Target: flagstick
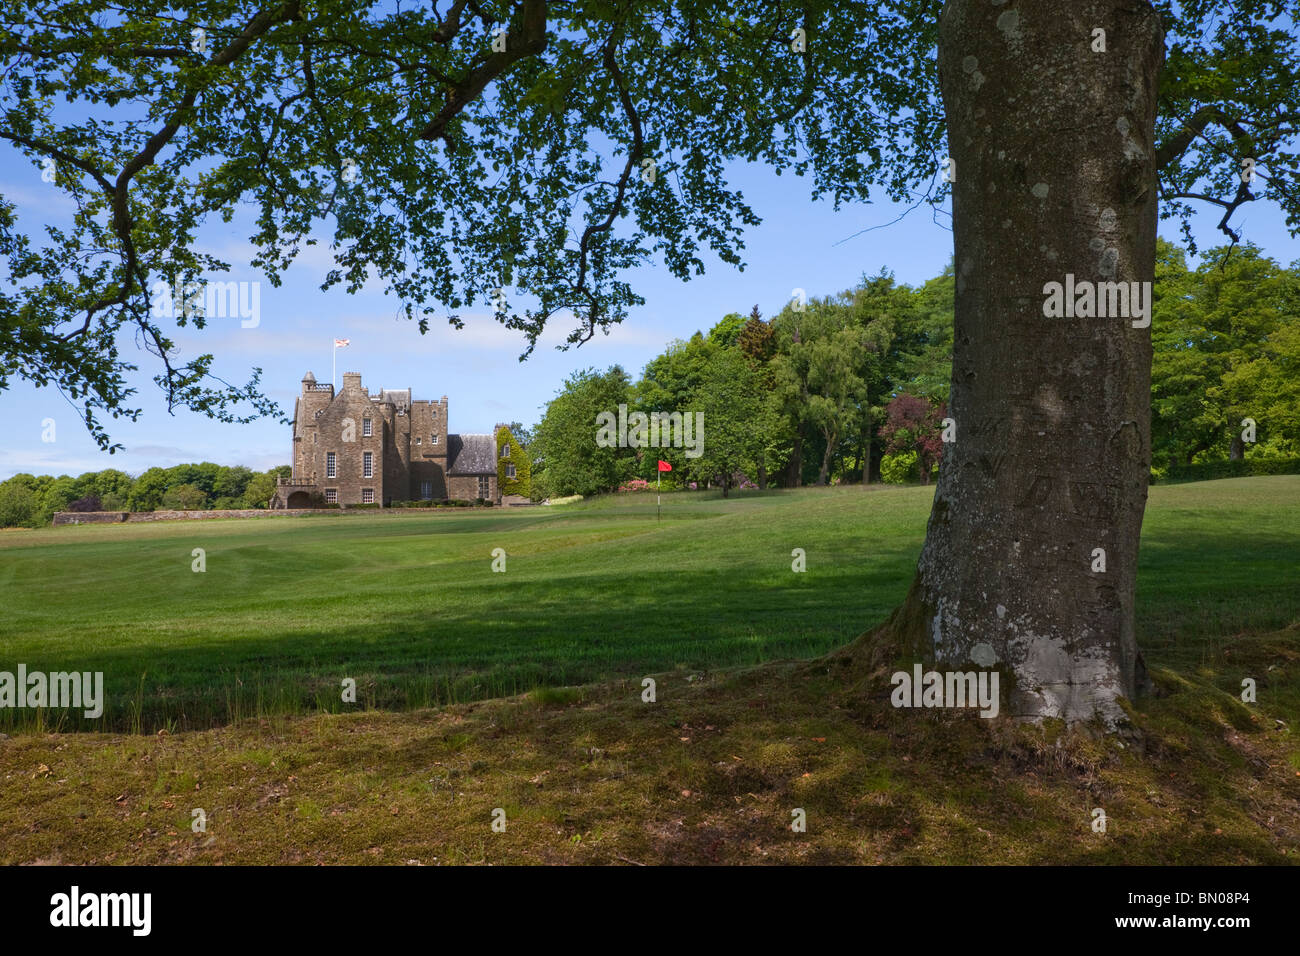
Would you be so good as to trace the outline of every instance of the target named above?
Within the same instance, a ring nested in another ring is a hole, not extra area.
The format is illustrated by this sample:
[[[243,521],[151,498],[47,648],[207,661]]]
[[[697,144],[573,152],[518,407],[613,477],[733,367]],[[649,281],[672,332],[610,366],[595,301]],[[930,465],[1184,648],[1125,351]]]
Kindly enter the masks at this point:
[[[659,495],[661,478],[662,472],[657,470],[657,521],[661,522],[661,496]]]

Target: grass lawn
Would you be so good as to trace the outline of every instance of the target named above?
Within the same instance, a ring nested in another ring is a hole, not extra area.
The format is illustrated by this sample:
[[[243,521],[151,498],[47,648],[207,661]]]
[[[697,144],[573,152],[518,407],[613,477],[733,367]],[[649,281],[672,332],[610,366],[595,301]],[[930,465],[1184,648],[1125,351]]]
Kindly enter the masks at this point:
[[[1162,694],[1137,702],[1127,741],[929,712],[896,711],[822,656],[884,618],[905,594],[923,535],[932,490],[843,488],[720,497],[669,495],[658,523],[652,494],[506,512],[361,514],[306,518],[78,527],[0,533],[0,668],[104,670],[109,709],[90,734],[79,719],[0,710],[10,740],[0,741],[0,862],[815,862],[1294,862],[1300,851],[1300,628],[1300,475],[1153,487],[1145,525],[1139,576],[1138,637]],[[359,704],[340,702],[341,678],[358,679]],[[1242,676],[1258,680],[1258,703],[1239,701]],[[658,680],[658,703],[641,702],[641,678]],[[208,813],[208,832],[191,833],[191,809]],[[791,572],[791,549],[807,551],[807,573]],[[507,551],[507,572],[492,573],[492,549]],[[192,572],[192,548],[206,549],[206,572]],[[1092,831],[1094,807],[1108,814],[1107,834]],[[793,809],[807,813],[807,832],[790,831]],[[507,832],[491,831],[494,808],[506,811]]]
[[[422,707],[677,668],[702,668],[817,655],[845,642],[888,613],[906,591],[922,539],[931,490],[865,491],[854,489],[732,497],[686,493],[666,496],[665,517],[656,522],[653,494],[565,506],[470,513],[389,513],[58,528],[0,535],[0,659],[38,670],[104,671],[110,728],[148,732],[220,725],[242,716],[342,709],[340,681],[355,678],[361,703],[382,708]],[[34,719],[31,713],[0,711],[0,730]],[[791,572],[793,548],[807,551],[808,572]],[[206,572],[192,571],[192,549],[205,549]],[[492,572],[492,551],[506,550],[506,572]]]

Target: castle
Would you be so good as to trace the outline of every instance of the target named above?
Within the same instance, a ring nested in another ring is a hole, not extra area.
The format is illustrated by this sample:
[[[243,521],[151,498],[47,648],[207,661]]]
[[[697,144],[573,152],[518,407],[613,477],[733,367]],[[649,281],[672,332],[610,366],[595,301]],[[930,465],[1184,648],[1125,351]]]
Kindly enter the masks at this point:
[[[511,485],[516,473],[511,454],[522,460],[521,447],[505,425],[498,425],[494,434],[449,434],[448,400],[413,400],[410,389],[367,392],[358,373],[344,373],[342,388],[336,393],[333,384],[318,384],[310,371],[303,377],[301,395],[295,400],[291,478],[281,480],[270,506],[278,509],[338,505],[373,504],[388,508],[394,501],[457,499],[503,502],[500,475]],[[505,495],[506,503],[522,500],[518,495]]]

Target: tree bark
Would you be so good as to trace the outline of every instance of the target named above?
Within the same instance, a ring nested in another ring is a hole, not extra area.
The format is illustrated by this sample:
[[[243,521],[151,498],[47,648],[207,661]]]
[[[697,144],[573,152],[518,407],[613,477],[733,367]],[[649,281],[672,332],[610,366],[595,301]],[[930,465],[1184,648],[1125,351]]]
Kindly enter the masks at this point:
[[[859,433],[859,439],[857,449],[857,462],[861,470],[860,483],[864,485],[869,483],[870,461],[870,439],[868,427],[865,423]]]
[[[825,486],[827,483],[827,478],[834,450],[836,446],[836,435],[832,434],[826,434],[827,446],[822,458],[817,481],[817,486]]]
[[[1150,328],[1134,327],[1130,318],[1047,318],[1044,309],[1048,282],[1153,282],[1156,230],[1154,123],[1164,46],[1160,18],[1148,0],[1019,0],[1015,5],[987,0],[948,0],[940,19],[939,66],[950,152],[956,167],[953,198],[956,292],[951,412],[957,423],[956,441],[946,444],[919,570],[905,603],[872,639],[905,659],[934,662],[940,669],[999,668],[1010,688],[1003,713],[1026,718],[1060,717],[1072,723],[1099,718],[1112,729],[1125,718],[1120,702],[1147,687],[1134,630],[1134,583],[1150,465]],[[1106,30],[1106,52],[1093,52],[1095,28]],[[1097,549],[1104,549],[1105,571],[1095,571]]]
[[[800,487],[801,483],[803,451],[803,429],[801,424],[796,430],[793,442],[791,456],[787,466],[787,487]]]
[[[1234,432],[1230,443],[1229,456],[1230,461],[1242,460],[1244,457],[1244,440],[1239,432]]]

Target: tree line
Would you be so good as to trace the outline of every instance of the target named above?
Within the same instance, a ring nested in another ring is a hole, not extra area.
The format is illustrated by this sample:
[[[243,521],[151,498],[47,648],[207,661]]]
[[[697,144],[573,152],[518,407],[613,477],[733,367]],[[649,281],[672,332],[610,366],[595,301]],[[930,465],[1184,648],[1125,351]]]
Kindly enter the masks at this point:
[[[816,485],[835,483],[929,481],[938,471],[952,371],[954,276],[952,266],[917,287],[898,283],[885,269],[839,294],[790,303],[766,321],[756,304],[748,315],[729,313],[708,330],[673,342],[633,379],[621,366],[578,371],[566,380],[532,432],[534,497],[606,493],[637,479],[720,488]],[[1284,268],[1252,244],[1222,246],[1206,251],[1194,269],[1182,249],[1162,240],[1159,245],[1152,311],[1152,471],[1158,479],[1172,468],[1223,460],[1300,456],[1300,262]],[[631,412],[702,412],[704,438],[698,458],[677,447],[604,447],[595,441],[597,416],[624,406]],[[669,462],[673,472],[658,476],[658,460]]]
[[[290,477],[290,466],[279,466],[260,473],[243,466],[224,466],[206,462],[197,464],[182,464],[169,468],[151,467],[136,477],[115,469],[84,473],[78,477],[18,474],[0,483],[0,526],[47,527],[56,511],[118,511],[264,509],[275,492],[277,477]]]
[[[748,315],[729,313],[708,330],[674,342],[646,365],[635,382],[621,366],[577,371],[566,380],[534,429],[512,424],[534,460],[533,495],[537,498],[612,491],[636,479],[655,482],[660,458],[671,464],[664,486],[781,487],[837,483],[929,481],[938,471],[951,377],[954,277],[952,267],[916,287],[899,283],[885,270],[840,294],[790,303],[769,320],[754,306]],[[1214,248],[1192,269],[1182,249],[1162,241],[1158,250],[1152,321],[1152,474],[1197,463],[1300,455],[1300,262],[1284,268],[1251,244]],[[59,477],[18,474],[0,484],[0,526],[47,526],[56,511],[265,508],[286,465],[264,472],[207,462],[149,469],[134,477],[116,469]],[[597,416],[622,406],[632,411],[704,414],[702,454],[689,458],[687,448],[603,448],[595,441]],[[1254,442],[1243,439],[1245,419],[1254,422]]]

